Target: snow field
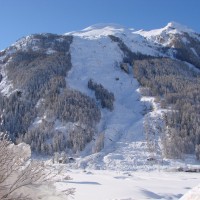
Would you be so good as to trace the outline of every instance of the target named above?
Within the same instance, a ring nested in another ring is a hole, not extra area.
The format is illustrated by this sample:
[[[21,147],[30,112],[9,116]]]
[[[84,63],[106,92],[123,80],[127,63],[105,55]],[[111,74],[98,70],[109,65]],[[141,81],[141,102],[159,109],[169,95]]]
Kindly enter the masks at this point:
[[[97,131],[105,133],[105,141],[104,148],[101,153],[96,155],[96,157],[92,155],[80,160],[82,161],[91,168],[110,169],[121,169],[125,170],[132,169],[138,159],[135,155],[141,154],[141,150],[139,153],[139,149],[143,144],[145,140],[143,132],[143,117],[141,113],[143,109],[143,103],[139,102],[140,94],[136,91],[139,86],[138,82],[133,77],[132,72],[127,74],[121,70],[119,65],[123,58],[123,54],[115,42],[114,44],[109,38],[100,38],[99,40],[83,39],[75,36],[71,48],[72,65],[73,66],[67,77],[67,82],[70,87],[80,91],[94,98],[94,93],[86,87],[90,78],[99,84],[102,84],[105,88],[114,93],[115,99],[114,106],[114,110],[111,112],[105,109],[102,109],[102,117]],[[93,159],[96,159],[97,164],[93,165]],[[82,156],[86,156],[83,151]],[[84,164],[79,163],[79,167]],[[119,77],[119,81],[115,79]],[[134,152],[134,148],[138,153]]]
[[[71,170],[67,172],[74,180],[57,182],[56,185],[57,189],[64,189],[66,186],[76,188],[76,192],[73,200],[88,200],[92,199],[99,200],[145,200],[149,199],[156,200],[154,199],[167,200],[176,200],[182,197],[183,194],[199,183],[200,178],[200,174],[189,173],[171,172],[161,172],[157,171],[147,172],[125,172],[109,171],[107,170],[103,171],[99,170],[85,171],[75,170]]]

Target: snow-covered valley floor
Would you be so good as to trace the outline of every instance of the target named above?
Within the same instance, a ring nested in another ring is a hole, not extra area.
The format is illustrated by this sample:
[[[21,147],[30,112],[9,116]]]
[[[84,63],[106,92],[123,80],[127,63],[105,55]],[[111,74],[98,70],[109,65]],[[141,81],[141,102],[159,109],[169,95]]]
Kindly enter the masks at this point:
[[[195,186],[199,184],[200,177],[200,173],[193,173],[171,172],[156,171],[146,172],[129,172],[131,173],[113,171],[103,170],[82,171],[78,170],[68,170],[68,174],[73,179],[69,181],[65,181],[57,182],[56,185],[57,189],[63,189],[67,187],[72,187],[76,189],[74,200],[141,200],[152,199],[173,200],[181,198],[188,191]]]

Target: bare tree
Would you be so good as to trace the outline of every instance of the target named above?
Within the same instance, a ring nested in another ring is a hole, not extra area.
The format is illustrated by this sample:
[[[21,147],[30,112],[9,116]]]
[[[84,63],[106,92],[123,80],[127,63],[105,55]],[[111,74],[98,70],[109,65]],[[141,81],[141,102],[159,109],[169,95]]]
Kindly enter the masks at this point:
[[[46,183],[44,184],[50,183],[50,181],[59,173],[54,171],[49,168],[44,167],[44,163],[39,161],[32,161],[27,157],[27,153],[24,151],[17,151],[14,145],[10,142],[4,138],[0,140],[0,196],[0,200],[31,200],[32,198],[25,192],[25,187],[30,186],[34,187]],[[73,189],[68,189],[62,192],[68,196],[74,193]]]

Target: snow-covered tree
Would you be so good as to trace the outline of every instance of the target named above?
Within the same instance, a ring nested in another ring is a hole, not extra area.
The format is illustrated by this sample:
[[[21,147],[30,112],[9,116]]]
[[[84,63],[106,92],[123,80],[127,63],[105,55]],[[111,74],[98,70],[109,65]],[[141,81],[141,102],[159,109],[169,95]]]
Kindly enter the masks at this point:
[[[44,167],[44,163],[39,161],[33,161],[29,159],[31,152],[29,146],[25,144],[15,145],[8,141],[4,136],[0,140],[0,200],[32,200],[31,196],[26,192],[27,186],[31,187],[38,186],[45,183],[49,183],[57,174],[49,169],[49,170]],[[69,195],[73,193],[73,190],[70,189],[65,191],[66,195]]]

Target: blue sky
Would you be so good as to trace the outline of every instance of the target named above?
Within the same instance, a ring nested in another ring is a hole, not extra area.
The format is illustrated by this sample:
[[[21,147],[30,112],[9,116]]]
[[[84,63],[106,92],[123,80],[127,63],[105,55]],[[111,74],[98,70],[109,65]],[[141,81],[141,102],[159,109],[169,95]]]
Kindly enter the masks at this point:
[[[21,37],[34,33],[39,33],[48,32],[60,34],[75,30],[79,30],[91,25],[98,23],[115,23],[132,28],[148,30],[165,26],[170,21],[175,21],[185,25],[193,29],[198,32],[200,32],[200,10],[199,12],[200,4],[200,0],[0,0],[0,49],[4,49]]]

